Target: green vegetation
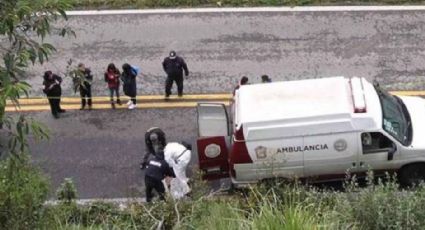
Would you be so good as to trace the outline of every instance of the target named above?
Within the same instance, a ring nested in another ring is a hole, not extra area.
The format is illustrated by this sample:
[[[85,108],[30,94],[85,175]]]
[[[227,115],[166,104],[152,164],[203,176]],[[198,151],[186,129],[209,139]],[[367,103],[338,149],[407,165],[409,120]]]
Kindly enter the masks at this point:
[[[420,185],[413,189],[406,190],[400,189],[394,177],[387,176],[384,181],[375,178],[370,174],[365,186],[359,186],[355,178],[346,183],[344,191],[336,191],[308,186],[293,182],[282,181],[277,179],[260,184],[245,191],[220,196],[204,194],[196,198],[179,201],[169,199],[165,202],[158,201],[148,204],[131,203],[126,209],[121,209],[115,205],[99,202],[87,205],[77,205],[73,199],[69,202],[61,202],[57,205],[45,206],[38,206],[37,213],[41,214],[37,225],[43,229],[212,229],[289,229],[293,230],[322,229],[422,229],[425,224],[425,215],[423,211],[425,207],[425,185]],[[72,182],[68,181],[66,187],[73,188]]]
[[[347,0],[76,0],[76,9],[110,9],[123,8],[125,9],[144,8],[185,7],[234,7],[236,6],[240,7],[251,6],[293,6],[316,5],[383,5],[406,4],[419,4],[423,1],[415,0],[357,0],[353,1]]]

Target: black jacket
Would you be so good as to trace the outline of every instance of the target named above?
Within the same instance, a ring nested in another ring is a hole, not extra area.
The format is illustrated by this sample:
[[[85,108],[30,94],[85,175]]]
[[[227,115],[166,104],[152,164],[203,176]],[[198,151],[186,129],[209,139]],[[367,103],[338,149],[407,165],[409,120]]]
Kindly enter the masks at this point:
[[[121,77],[122,82],[123,80],[123,90],[125,94],[126,95],[132,97],[136,96],[137,92],[136,80],[136,76],[131,70],[130,73],[127,73],[123,71]]]
[[[163,158],[156,156],[156,157],[148,162],[145,172],[145,176],[149,176],[150,177],[158,180],[162,180],[167,176],[171,176],[172,174],[170,166],[168,164]]]
[[[53,76],[50,80],[49,78],[45,76],[44,79],[43,83],[44,87],[43,92],[48,96],[61,96],[61,86],[62,78],[55,74],[53,74]]]
[[[145,152],[142,159],[141,166],[142,169],[145,168],[148,162],[150,156],[155,156],[155,152],[151,141],[150,139],[150,135],[153,133],[156,133],[158,137],[158,139],[162,146],[165,148],[166,144],[166,139],[165,134],[161,129],[157,127],[154,127],[150,129],[145,133]]]
[[[178,56],[176,56],[175,59],[172,59],[168,57],[165,58],[162,64],[163,66],[164,71],[166,72],[168,76],[183,76],[183,69],[186,77],[187,76],[189,75],[189,71],[185,62],[184,59]]]
[[[86,87],[90,87],[90,84],[91,86],[93,80],[93,76],[90,69],[86,68],[84,71],[84,73],[83,73],[85,78],[84,85]]]

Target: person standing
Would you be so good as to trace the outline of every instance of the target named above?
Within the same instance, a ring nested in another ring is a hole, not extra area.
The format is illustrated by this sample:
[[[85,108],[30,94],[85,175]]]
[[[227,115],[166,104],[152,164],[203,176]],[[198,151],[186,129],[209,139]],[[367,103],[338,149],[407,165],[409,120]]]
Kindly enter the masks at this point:
[[[169,143],[165,146],[164,153],[165,160],[173,169],[175,177],[184,183],[185,188],[184,189],[185,193],[189,193],[190,189],[188,185],[189,180],[187,176],[186,175],[186,170],[189,163],[191,159],[191,149],[180,143],[174,142],[170,143]]]
[[[136,79],[137,73],[128,63],[124,63],[122,67],[123,71],[121,77],[122,82],[123,80],[123,88],[124,94],[130,97],[130,99],[128,103],[127,104],[129,109],[131,110],[136,108],[136,98],[137,92]]]
[[[159,195],[161,200],[165,200],[164,194],[165,192],[165,188],[162,180],[171,175],[170,172],[170,168],[168,164],[164,159],[164,153],[161,149],[155,156],[154,159],[149,160],[145,172],[145,181],[146,197],[146,201],[149,202],[153,199],[153,195],[152,191],[155,190]]]
[[[79,80],[76,82],[79,84],[79,88],[81,99],[81,106],[80,110],[84,110],[84,109],[87,103],[89,110],[93,109],[92,108],[92,97],[91,86],[93,79],[93,77],[90,69],[85,67],[84,63],[79,63],[78,66],[79,76]]]
[[[177,55],[175,51],[170,51],[169,56],[165,58],[163,62],[162,61],[163,68],[167,75],[167,77],[165,85],[165,98],[168,99],[171,94],[171,89],[174,81],[175,81],[177,85],[178,94],[179,98],[183,96],[183,70],[186,77],[187,76],[189,75],[189,71],[187,65],[184,60],[184,59]]]
[[[161,151],[165,148],[166,144],[166,138],[165,134],[160,128],[156,127],[152,127],[146,131],[145,136],[145,145],[146,151],[143,156],[141,164],[141,169],[147,168],[146,167],[146,166],[150,157],[151,156],[155,156],[157,152]]]
[[[44,81],[43,82],[44,87],[43,92],[45,93],[48,98],[49,104],[50,104],[51,112],[54,118],[59,118],[59,113],[64,113],[65,111],[63,108],[62,110],[60,106],[61,88],[62,78],[57,75],[52,73],[50,70],[45,72],[43,77]]]
[[[249,80],[248,77],[244,76],[240,79],[240,80],[239,84],[234,88],[233,92],[233,96],[234,96],[237,90],[243,85],[247,85]]]
[[[262,83],[271,83],[272,82],[271,78],[267,75],[262,75],[261,78]]]
[[[121,105],[120,97],[119,92],[120,82],[119,80],[120,76],[120,72],[115,66],[113,63],[110,63],[107,68],[106,73],[105,71],[104,78],[105,82],[107,82],[109,91],[110,93],[110,99],[112,108],[115,109],[114,92],[117,98],[116,103],[119,105]]]

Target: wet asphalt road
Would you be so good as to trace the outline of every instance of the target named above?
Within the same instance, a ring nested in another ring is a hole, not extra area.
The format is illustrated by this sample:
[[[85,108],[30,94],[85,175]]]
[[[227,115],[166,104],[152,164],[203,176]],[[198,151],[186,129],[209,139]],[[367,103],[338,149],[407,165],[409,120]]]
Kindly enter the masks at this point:
[[[120,66],[124,62],[138,65],[147,76],[138,78],[138,94],[162,94],[165,77],[160,63],[172,48],[187,61],[191,74],[185,81],[185,93],[204,93],[231,92],[241,75],[247,75],[251,82],[259,82],[259,75],[266,73],[275,81],[332,76],[359,76],[379,80],[381,84],[391,89],[424,89],[423,79],[425,74],[424,62],[425,58],[425,11],[393,11],[389,12],[267,12],[235,13],[202,13],[72,16],[66,24],[74,28],[78,38],[68,40],[54,37],[49,40],[59,49],[49,63],[31,68],[28,80],[33,86],[32,96],[41,96],[41,73],[48,68],[59,73],[65,71],[66,62],[71,58],[78,62],[83,62],[92,69],[95,75],[93,95],[108,95],[102,74],[108,63],[113,62]],[[66,176],[74,178],[81,198],[139,196],[143,183],[143,176],[138,167],[141,154],[144,150],[143,139],[144,131],[152,126],[161,126],[167,133],[169,140],[193,140],[196,135],[195,109],[163,109],[165,110],[71,111],[59,120],[53,120],[48,112],[30,113],[37,119],[48,125],[52,132],[51,141],[33,144],[32,149],[33,160],[51,177],[53,191]],[[63,83],[64,95],[72,97],[71,82],[67,77]]]
[[[31,144],[31,154],[33,159],[43,170],[50,177],[53,191],[67,177],[73,178],[76,184],[80,198],[111,198],[130,197],[144,195],[143,186],[143,172],[138,168],[144,148],[144,132],[153,125],[159,126],[166,130],[168,141],[194,140],[196,133],[195,109],[188,109],[138,110],[131,111],[125,110],[68,111],[58,120],[52,118],[49,112],[32,113],[28,114],[50,127],[51,135],[51,140]],[[195,154],[192,162],[198,161]]]
[[[185,81],[186,92],[195,93],[230,92],[242,75],[248,76],[251,82],[259,82],[260,74],[269,74],[274,81],[335,76],[359,76],[379,80],[381,84],[393,89],[424,89],[423,79],[425,75],[424,61],[425,57],[425,11],[361,11],[359,12],[259,12],[199,13],[104,15],[70,16],[66,24],[75,30],[78,38],[66,39],[58,37],[47,39],[57,47],[58,51],[46,65],[32,67],[28,79],[34,87],[32,95],[42,95],[40,74],[47,69],[60,73],[65,71],[66,63],[69,59],[73,59],[75,64],[83,61],[95,74],[94,95],[107,95],[106,86],[102,79],[107,65],[112,62],[120,66],[125,62],[138,65],[147,76],[138,78],[139,94],[162,94],[165,76],[160,63],[172,48],[187,61],[191,74]],[[64,81],[65,95],[73,95],[70,78]]]

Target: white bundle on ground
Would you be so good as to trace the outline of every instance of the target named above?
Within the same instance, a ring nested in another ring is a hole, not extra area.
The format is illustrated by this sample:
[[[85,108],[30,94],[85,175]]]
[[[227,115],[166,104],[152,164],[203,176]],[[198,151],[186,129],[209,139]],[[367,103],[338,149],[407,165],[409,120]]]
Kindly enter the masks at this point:
[[[184,182],[177,178],[172,178],[170,182],[170,186],[168,190],[167,188],[167,192],[169,192],[173,199],[180,199],[190,192],[190,189],[188,185]]]

